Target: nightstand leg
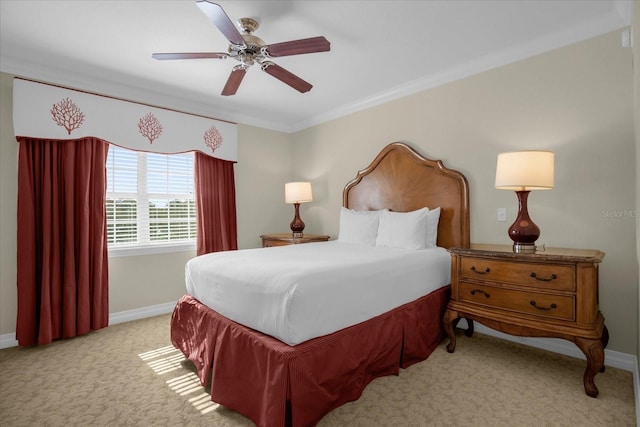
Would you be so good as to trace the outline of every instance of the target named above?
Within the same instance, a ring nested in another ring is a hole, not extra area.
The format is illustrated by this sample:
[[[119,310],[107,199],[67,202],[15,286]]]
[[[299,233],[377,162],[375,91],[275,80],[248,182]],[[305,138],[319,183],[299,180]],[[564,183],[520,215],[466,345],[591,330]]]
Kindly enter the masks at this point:
[[[603,327],[603,331],[601,339],[603,346],[603,348],[606,348],[608,344],[609,338],[609,334],[608,329],[605,324]]]
[[[454,328],[457,322],[458,318],[458,312],[447,309],[443,318],[443,327],[445,332],[449,338],[450,342],[447,346],[447,351],[452,354],[455,350],[456,342],[456,338]]]
[[[609,333],[607,328],[605,324],[603,327],[603,333],[601,338],[602,346],[603,344],[603,349],[607,347],[609,339]],[[603,363],[602,369],[601,367],[600,372],[605,372],[605,366]]]
[[[474,325],[473,320],[465,317],[466,321],[467,321],[468,327],[465,332],[465,336],[470,337],[472,337],[474,333]]]
[[[577,345],[585,355],[587,359],[587,366],[584,373],[583,381],[586,394],[595,398],[599,392],[595,384],[594,379],[595,375],[604,367],[604,348],[602,339],[594,339],[576,338],[576,343]]]

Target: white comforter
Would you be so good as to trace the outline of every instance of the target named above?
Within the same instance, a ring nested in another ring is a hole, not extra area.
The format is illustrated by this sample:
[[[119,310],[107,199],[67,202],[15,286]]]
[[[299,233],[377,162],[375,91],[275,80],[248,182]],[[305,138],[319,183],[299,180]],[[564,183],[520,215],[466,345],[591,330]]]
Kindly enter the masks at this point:
[[[372,247],[335,241],[286,246],[212,253],[196,257],[187,262],[185,269],[187,292],[201,302],[229,319],[274,337],[290,345],[294,345],[362,322],[427,294],[450,283],[450,256],[444,248],[412,250]]]

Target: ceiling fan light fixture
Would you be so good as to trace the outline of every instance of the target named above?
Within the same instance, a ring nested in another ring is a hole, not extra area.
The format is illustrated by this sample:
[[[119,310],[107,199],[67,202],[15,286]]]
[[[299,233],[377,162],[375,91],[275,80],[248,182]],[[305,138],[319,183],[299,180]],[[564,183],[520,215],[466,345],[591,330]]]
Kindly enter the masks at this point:
[[[238,57],[234,58],[241,62],[240,66],[246,69],[251,66],[255,63],[255,58],[253,54],[247,53],[241,53]]]

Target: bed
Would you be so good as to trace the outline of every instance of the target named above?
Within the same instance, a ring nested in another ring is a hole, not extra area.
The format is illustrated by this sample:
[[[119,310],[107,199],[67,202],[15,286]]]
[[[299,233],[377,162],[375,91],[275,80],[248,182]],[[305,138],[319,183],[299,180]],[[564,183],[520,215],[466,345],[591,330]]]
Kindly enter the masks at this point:
[[[393,301],[393,294],[384,295],[385,304],[371,312],[369,302],[363,303],[362,292],[349,296],[343,295],[329,304],[351,315],[349,326],[335,329],[328,318],[317,318],[322,312],[310,313],[312,306],[298,308],[298,313],[306,313],[317,321],[305,323],[321,327],[310,331],[294,329],[305,321],[304,316],[291,314],[285,329],[267,328],[280,322],[283,309],[276,310],[273,318],[261,315],[240,323],[232,320],[238,309],[272,297],[277,300],[283,296],[247,295],[244,303],[214,305],[217,300],[232,300],[221,285],[211,298],[206,295],[206,287],[192,287],[195,277],[218,256],[225,258],[220,265],[233,266],[233,257],[240,257],[239,263],[258,263],[257,256],[265,257],[264,264],[278,270],[276,254],[300,251],[296,256],[306,260],[315,257],[316,251],[329,247],[334,251],[344,250],[339,242],[318,242],[303,245],[246,250],[197,256],[200,269],[186,267],[187,293],[178,301],[171,318],[171,341],[195,366],[203,386],[210,386],[212,400],[246,416],[259,426],[313,426],[326,414],[344,403],[358,399],[369,382],[380,376],[398,374],[400,369],[426,359],[440,343],[443,337],[442,319],[449,296],[449,283],[440,284],[423,294],[409,295]],[[343,208],[353,212],[389,212],[406,213],[418,211],[425,207],[440,208],[434,253],[444,248],[469,246],[468,182],[462,174],[444,167],[441,161],[426,159],[404,143],[391,143],[384,148],[367,168],[362,170],[343,189]],[[343,271],[324,281],[326,288],[357,286],[360,278]],[[399,250],[393,263],[404,269],[410,254]],[[297,275],[296,280],[318,281],[323,276]],[[403,283],[412,279],[398,276],[392,283]],[[377,256],[374,252],[363,252],[363,259]],[[364,278],[372,283],[378,272]],[[237,272],[230,266],[228,278]],[[293,291],[285,289],[282,293],[288,295]],[[337,258],[327,263],[337,264]]]

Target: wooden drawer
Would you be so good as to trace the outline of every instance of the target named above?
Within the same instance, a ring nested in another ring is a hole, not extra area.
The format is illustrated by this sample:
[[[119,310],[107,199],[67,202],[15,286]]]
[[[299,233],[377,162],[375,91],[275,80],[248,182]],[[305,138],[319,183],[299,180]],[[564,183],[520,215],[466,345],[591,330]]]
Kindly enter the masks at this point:
[[[546,294],[491,287],[471,283],[459,282],[459,298],[463,301],[494,307],[517,312],[530,314],[547,318],[552,318],[566,320],[575,320],[575,304],[574,297],[570,296]]]
[[[574,269],[572,265],[542,264],[519,262],[512,262],[504,260],[492,260],[483,258],[463,257],[461,261],[460,278],[507,283],[546,289],[558,290],[575,291]]]
[[[293,237],[291,233],[278,233],[276,234],[267,234],[260,236],[262,240],[262,247],[268,247],[283,246],[319,242],[327,242],[331,237],[327,235],[307,234],[302,237]]]
[[[281,240],[263,240],[263,247],[268,247],[285,246],[293,244],[296,244],[293,242]]]

